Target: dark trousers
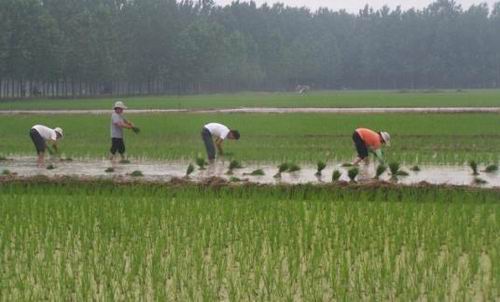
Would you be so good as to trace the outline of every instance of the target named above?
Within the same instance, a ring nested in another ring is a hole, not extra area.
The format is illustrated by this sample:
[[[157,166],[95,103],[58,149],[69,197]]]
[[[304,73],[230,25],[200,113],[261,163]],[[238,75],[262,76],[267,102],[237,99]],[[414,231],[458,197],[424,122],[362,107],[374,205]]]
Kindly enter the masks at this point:
[[[111,154],[115,155],[118,150],[119,154],[123,155],[125,151],[125,147],[124,142],[122,138],[112,138],[112,145],[110,150]]]
[[[44,139],[42,137],[37,130],[32,128],[31,130],[30,128],[30,136],[35,146],[37,153],[37,154],[44,153],[46,148],[46,144]]]
[[[368,149],[366,145],[358,133],[355,131],[353,134],[352,138],[356,147],[357,153],[358,153],[358,157],[362,159],[366,158],[368,155]]]
[[[203,128],[201,134],[201,136],[205,146],[207,154],[209,160],[211,160],[215,159],[215,147],[213,141],[212,136],[209,130],[205,128]]]

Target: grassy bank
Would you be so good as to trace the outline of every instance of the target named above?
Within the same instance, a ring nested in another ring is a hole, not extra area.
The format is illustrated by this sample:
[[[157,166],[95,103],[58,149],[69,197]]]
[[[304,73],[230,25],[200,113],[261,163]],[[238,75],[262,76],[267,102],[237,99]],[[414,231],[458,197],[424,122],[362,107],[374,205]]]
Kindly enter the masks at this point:
[[[154,185],[117,185],[109,183],[62,184],[1,184],[0,191],[0,288],[2,299],[10,301],[29,300],[56,300],[60,297],[76,300],[230,300],[234,301],[331,300],[417,300],[423,297],[430,300],[496,300],[500,292],[499,273],[499,191],[435,188],[343,188],[302,186],[288,187],[227,187],[215,188],[199,186],[169,187]]]
[[[306,95],[299,95],[295,93],[245,93],[180,96],[123,97],[130,109],[193,109],[249,107],[500,107],[500,90],[466,90],[462,91],[448,90],[438,90],[418,91],[410,90],[408,91],[314,91]],[[110,109],[116,98],[93,98],[91,99],[41,99],[0,101],[0,110],[9,110],[20,109],[24,110],[47,109]]]
[[[498,133],[498,114],[351,114],[347,115],[323,114],[181,114],[166,114],[128,115],[130,119],[140,126],[142,130],[139,136],[127,131],[125,139],[129,155],[133,157],[143,157],[151,159],[193,159],[199,154],[206,154],[200,136],[201,127],[207,122],[218,121],[240,130],[242,137],[240,141],[227,141],[224,148],[237,159],[243,161],[290,161],[315,163],[319,160],[351,160],[355,154],[351,136],[356,127],[365,127],[389,131],[393,138],[393,146],[385,151],[388,160],[411,163],[463,163],[473,159],[480,162],[489,163],[499,161],[500,137]],[[37,123],[62,127],[66,133],[60,147],[67,156],[100,158],[106,156],[110,146],[109,131],[110,117],[106,115],[100,116],[65,115],[51,116],[17,115],[19,116],[3,116],[0,120],[0,155],[18,154],[27,155],[34,155],[34,148],[28,134],[30,127]]]

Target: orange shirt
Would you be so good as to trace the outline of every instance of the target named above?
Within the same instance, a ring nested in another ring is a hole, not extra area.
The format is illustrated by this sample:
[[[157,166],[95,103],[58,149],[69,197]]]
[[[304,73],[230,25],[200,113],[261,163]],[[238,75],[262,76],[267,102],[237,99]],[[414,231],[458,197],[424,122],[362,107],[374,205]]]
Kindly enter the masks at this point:
[[[365,128],[359,128],[355,130],[359,135],[363,141],[367,146],[368,147],[373,150],[379,149],[381,146],[381,140],[380,135],[376,132],[372,130]]]

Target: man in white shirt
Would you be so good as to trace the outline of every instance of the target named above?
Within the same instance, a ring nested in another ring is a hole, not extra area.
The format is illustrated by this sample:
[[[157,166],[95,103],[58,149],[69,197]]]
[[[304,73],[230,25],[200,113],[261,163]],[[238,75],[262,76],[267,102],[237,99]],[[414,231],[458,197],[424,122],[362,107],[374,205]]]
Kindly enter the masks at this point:
[[[38,157],[37,161],[38,167],[42,167],[44,164],[44,159],[45,149],[48,149],[50,153],[50,146],[47,145],[47,143],[50,143],[55,152],[58,152],[57,145],[58,140],[62,139],[63,135],[63,130],[59,127],[52,129],[43,125],[34,125],[30,130],[30,136],[35,146],[37,153]]]
[[[116,151],[120,154],[122,160],[126,159],[125,158],[125,148],[123,136],[123,128],[130,129],[137,133],[138,129],[130,122],[123,117],[123,111],[127,108],[122,101],[116,101],[113,107],[114,111],[111,116],[111,125],[110,129],[111,139],[112,144],[110,150],[110,160],[114,163]]]
[[[215,158],[215,152],[214,141],[219,155],[223,155],[222,143],[226,138],[231,139],[238,140],[240,137],[240,133],[236,130],[232,130],[222,124],[218,123],[209,123],[203,126],[201,135],[205,145],[209,162],[213,162]]]

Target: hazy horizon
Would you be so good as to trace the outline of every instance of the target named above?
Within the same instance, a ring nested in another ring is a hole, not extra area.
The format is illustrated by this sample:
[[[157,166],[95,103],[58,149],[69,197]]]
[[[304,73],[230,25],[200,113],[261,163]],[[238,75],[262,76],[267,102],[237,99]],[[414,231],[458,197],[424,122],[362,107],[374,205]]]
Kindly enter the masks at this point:
[[[394,9],[399,5],[403,10],[407,10],[411,8],[421,9],[436,1],[428,0],[411,0],[407,1],[395,0],[372,0],[368,1],[364,0],[298,0],[253,0],[259,6],[265,3],[271,4],[278,2],[283,3],[288,6],[299,7],[307,7],[313,10],[315,10],[321,7],[325,7],[337,11],[343,9],[351,13],[357,13],[360,9],[364,8],[366,4],[375,9],[379,9],[386,5],[392,9]],[[461,5],[463,9],[467,9],[472,5],[477,5],[481,3],[487,3],[491,11],[495,2],[499,2],[494,0],[481,1],[471,0],[456,0],[457,5]],[[235,0],[215,0],[216,4],[221,5],[228,5]],[[246,0],[240,0],[240,2],[250,2]]]

